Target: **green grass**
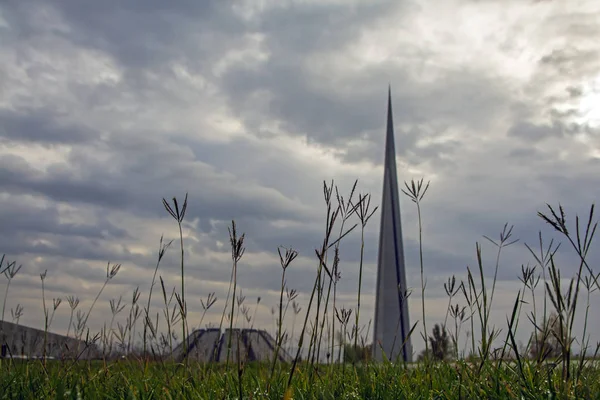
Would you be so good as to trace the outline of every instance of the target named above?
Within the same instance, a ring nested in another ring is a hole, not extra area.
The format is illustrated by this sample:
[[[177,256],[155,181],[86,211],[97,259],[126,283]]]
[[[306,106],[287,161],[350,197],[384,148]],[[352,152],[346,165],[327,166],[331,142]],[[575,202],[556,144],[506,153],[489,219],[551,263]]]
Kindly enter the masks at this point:
[[[540,369],[531,361],[524,363],[524,380],[516,365],[505,365],[498,369],[494,363],[486,363],[480,373],[477,365],[460,361],[453,365],[446,362],[434,363],[427,370],[422,364],[407,368],[400,365],[384,364],[372,364],[365,366],[346,365],[344,369],[331,370],[326,365],[318,365],[311,382],[307,364],[301,364],[291,389],[291,399],[416,399],[433,398],[448,399],[471,398],[600,398],[600,371],[594,367],[584,368],[579,383],[570,385],[567,392],[563,392],[560,372],[548,365]],[[9,363],[3,360],[0,379],[0,398],[13,399],[61,399],[65,398],[104,399],[148,399],[153,398],[228,399],[237,398],[238,378],[236,369],[222,365],[201,365],[190,362],[187,366],[171,363],[149,363],[145,365],[135,361],[95,362],[81,362],[75,366],[59,361],[48,362],[45,369],[42,364],[20,361]],[[245,398],[283,399],[286,391],[289,365],[278,365],[279,376],[267,391],[271,365],[250,363],[245,366],[242,382]]]
[[[520,278],[522,288],[515,293],[514,306],[504,326],[498,327],[490,320],[498,271],[504,249],[517,243],[507,223],[497,239],[484,238],[497,247],[492,268],[484,266],[481,244],[476,245],[477,266],[466,268],[465,279],[449,278],[444,288],[448,296],[448,307],[442,327],[449,332],[449,344],[442,354],[422,320],[414,323],[411,341],[425,340],[426,349],[418,363],[360,361],[345,359],[341,349],[367,345],[364,326],[359,328],[365,227],[376,209],[370,207],[370,195],[359,194],[355,202],[356,182],[347,198],[342,197],[333,183],[322,186],[326,208],[323,241],[315,253],[316,264],[314,282],[303,311],[296,302],[298,293],[286,283],[286,271],[294,266],[296,250],[280,248],[281,282],[278,304],[274,308],[276,349],[288,347],[292,336],[297,349],[290,364],[271,361],[254,364],[237,355],[223,364],[200,364],[192,360],[174,361],[168,356],[177,342],[177,333],[189,333],[185,292],[185,246],[181,226],[187,206],[187,194],[181,208],[175,198],[172,207],[164,200],[165,208],[178,224],[181,261],[181,287],[168,290],[160,273],[160,263],[172,242],[160,243],[157,260],[148,291],[147,305],[141,305],[139,287],[133,290],[129,307],[111,299],[111,321],[94,337],[87,326],[87,321],[104,289],[117,275],[121,266],[108,264],[104,284],[86,313],[78,310],[79,300],[72,295],[67,298],[71,310],[68,331],[75,337],[99,344],[104,351],[101,361],[46,360],[32,361],[9,359],[0,360],[0,399],[112,399],[240,399],[461,399],[476,398],[553,399],[600,398],[600,369],[597,363],[574,354],[574,344],[597,357],[600,345],[592,346],[588,326],[590,298],[599,288],[599,278],[587,261],[597,224],[593,205],[585,221],[576,216],[574,227],[570,226],[563,208],[548,207],[547,214],[539,212],[540,220],[557,232],[576,257],[576,265],[564,269],[575,271],[567,286],[554,257],[557,247],[552,240],[546,245],[540,232],[538,246],[524,245],[530,250],[534,265],[523,266]],[[236,271],[244,265],[244,238],[232,220],[230,235],[232,265],[230,289],[224,302],[219,326],[234,327],[244,321],[253,324],[259,298],[253,308],[245,305]],[[340,308],[336,299],[339,270],[340,244],[358,227],[361,243],[356,303],[353,308]],[[405,193],[417,206],[420,249],[421,299],[422,319],[426,316],[427,267],[423,257],[422,202],[428,187],[422,181],[407,184]],[[47,308],[44,287],[45,272],[40,276],[45,332],[50,330],[53,317],[62,302],[53,298],[53,309]],[[4,263],[3,256],[0,270],[8,280],[4,297],[8,298],[10,284],[20,270],[15,261]],[[151,309],[150,297],[157,284],[157,274],[164,306],[162,310]],[[202,303],[202,317],[218,302],[215,294],[210,292]],[[583,315],[584,323],[582,337],[574,337],[575,315]],[[517,344],[517,332],[532,332],[528,344]],[[17,323],[23,312],[18,304],[10,314]],[[117,347],[126,359],[114,358],[112,352]],[[118,316],[124,309],[127,314],[122,325]],[[286,330],[291,325],[300,328],[288,335]],[[465,328],[472,333],[463,341]],[[4,318],[6,299],[1,309]],[[522,309],[527,303],[530,311]]]

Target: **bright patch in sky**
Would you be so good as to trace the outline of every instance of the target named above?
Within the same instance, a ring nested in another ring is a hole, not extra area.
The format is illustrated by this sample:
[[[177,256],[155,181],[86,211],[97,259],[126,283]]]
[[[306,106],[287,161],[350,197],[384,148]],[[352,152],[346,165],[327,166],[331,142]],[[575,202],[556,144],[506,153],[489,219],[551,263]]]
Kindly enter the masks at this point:
[[[600,76],[599,76],[589,84],[588,84],[584,91],[583,97],[579,105],[579,110],[582,115],[582,122],[587,122],[588,125],[594,128],[600,127]]]
[[[48,167],[58,164],[67,164],[69,153],[71,152],[72,146],[68,145],[57,145],[50,147],[30,143],[26,144],[21,144],[12,143],[0,145],[0,156],[5,155],[10,155],[19,157],[26,161],[30,166],[42,171],[46,171]]]

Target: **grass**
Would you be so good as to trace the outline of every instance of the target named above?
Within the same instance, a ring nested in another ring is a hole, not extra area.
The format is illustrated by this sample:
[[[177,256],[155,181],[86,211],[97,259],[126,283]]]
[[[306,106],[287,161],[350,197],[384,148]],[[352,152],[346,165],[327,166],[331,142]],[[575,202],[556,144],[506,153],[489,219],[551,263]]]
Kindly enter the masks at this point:
[[[494,326],[490,319],[502,251],[518,241],[512,238],[512,228],[506,224],[496,240],[485,236],[497,249],[490,283],[480,244],[475,245],[477,264],[475,268],[467,267],[464,280],[451,276],[443,286],[449,300],[442,328],[449,331],[451,349],[440,356],[436,352],[439,347],[427,331],[425,297],[427,266],[424,262],[422,228],[422,204],[429,185],[421,181],[407,183],[405,193],[417,206],[419,235],[421,287],[421,321],[417,321],[410,332],[413,337],[417,324],[421,324],[425,350],[419,363],[375,362],[368,357],[359,359],[348,354],[367,348],[370,326],[359,326],[364,257],[365,229],[376,208],[370,208],[370,195],[359,194],[355,201],[356,182],[345,199],[333,183],[323,185],[325,215],[323,239],[315,254],[314,282],[300,321],[299,332],[293,332],[301,309],[296,302],[298,293],[287,284],[286,273],[298,255],[295,249],[279,248],[281,274],[278,304],[273,307],[275,344],[275,356],[266,363],[251,362],[239,351],[230,363],[231,335],[228,344],[227,363],[203,364],[187,358],[175,359],[171,355],[176,343],[183,341],[184,351],[190,344],[184,339],[190,333],[185,288],[185,249],[182,225],[187,207],[187,195],[181,207],[174,197],[172,206],[163,199],[166,210],[175,220],[179,227],[181,287],[168,290],[160,273],[160,264],[172,242],[164,243],[161,236],[158,254],[145,305],[140,302],[141,291],[137,287],[132,293],[130,306],[122,324],[119,315],[126,307],[120,299],[110,301],[112,315],[109,324],[94,336],[86,323],[105,288],[117,275],[122,265],[107,263],[105,282],[86,313],[78,309],[79,298],[67,296],[70,312],[67,334],[82,339],[85,347],[98,344],[103,352],[99,360],[36,360],[0,359],[0,399],[114,398],[119,399],[183,398],[188,399],[423,399],[503,398],[538,399],[600,398],[600,368],[591,360],[597,358],[600,344],[592,345],[588,325],[591,297],[600,287],[599,278],[587,261],[597,226],[592,205],[586,219],[575,218],[575,228],[569,226],[564,208],[548,206],[546,213],[539,212],[540,220],[561,236],[577,258],[575,272],[566,285],[555,256],[558,246],[552,241],[546,246],[540,231],[538,248],[525,244],[535,264],[522,267],[519,289],[515,295],[512,310],[503,327]],[[253,326],[260,297],[255,304],[254,313],[245,304],[237,272],[244,264],[244,234],[239,235],[233,220],[229,232],[232,258],[230,286],[224,303],[219,326],[240,327],[239,318]],[[337,285],[340,279],[340,243],[359,229],[361,242],[356,304],[351,308],[339,307]],[[1,257],[0,272],[8,279],[1,313],[4,320],[9,287],[21,268]],[[53,310],[45,306],[44,273],[40,275],[44,313],[44,341],[62,299],[53,299]],[[158,277],[163,301],[162,314],[151,308],[151,299]],[[296,350],[290,363],[278,362],[276,355],[294,340]],[[215,293],[202,300],[202,319],[217,302]],[[583,315],[583,333],[577,338],[574,333],[575,315]],[[515,337],[526,328],[532,333],[527,344],[520,344]],[[24,309],[19,304],[10,313],[17,324]],[[573,353],[575,342],[584,354],[594,353],[587,359]],[[292,308],[292,330],[288,333],[290,304]]]

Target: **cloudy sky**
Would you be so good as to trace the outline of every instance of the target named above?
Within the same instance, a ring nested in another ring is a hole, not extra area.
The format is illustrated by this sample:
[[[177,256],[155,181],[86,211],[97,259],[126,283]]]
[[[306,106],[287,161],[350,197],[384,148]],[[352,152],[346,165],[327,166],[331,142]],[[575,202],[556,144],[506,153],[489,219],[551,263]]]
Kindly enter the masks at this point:
[[[577,269],[572,249],[535,214],[548,204],[565,206],[569,217],[585,214],[599,195],[600,131],[600,5],[597,1],[449,0],[439,3],[422,0],[172,1],[4,0],[0,7],[0,252],[24,266],[11,284],[4,318],[20,303],[25,309],[20,323],[38,327],[43,325],[40,274],[47,269],[46,298],[78,296],[85,311],[104,282],[106,262],[124,265],[105,290],[89,323],[94,331],[110,318],[109,300],[123,295],[129,305],[132,290],[139,285],[145,303],[162,234],[169,240],[178,236],[177,224],[163,209],[162,198],[182,198],[189,191],[189,205],[183,229],[187,261],[186,294],[193,321],[199,322],[202,298],[215,291],[219,301],[202,323],[218,322],[228,287],[231,263],[227,229],[232,219],[246,236],[246,252],[239,265],[239,283],[250,307],[261,297],[255,324],[272,330],[271,308],[277,304],[280,276],[277,246],[292,246],[301,253],[288,270],[288,287],[298,290],[301,305],[307,302],[317,266],[314,250],[322,241],[324,226],[323,180],[334,181],[345,196],[357,178],[360,193],[371,193],[374,206],[380,203],[387,89],[392,86],[399,181],[424,178],[432,183],[422,204],[427,324],[444,320],[447,300],[442,284],[452,275],[465,280],[467,267],[476,268],[475,242],[481,242],[486,276],[492,279],[497,249],[482,236],[497,238],[505,223],[514,224],[513,237],[521,240],[501,253],[493,321],[501,328],[522,284],[517,280],[523,264],[536,264],[523,244],[536,245],[538,232],[564,242],[557,256],[566,278]],[[401,196],[408,284],[414,291],[410,305],[412,322],[421,320],[417,217],[415,205]],[[338,304],[355,308],[361,236],[357,230],[343,244]],[[378,212],[367,227],[361,323],[367,325],[373,314]],[[171,289],[180,283],[177,248],[170,248],[158,272]],[[70,310],[64,302],[57,311],[52,330],[66,332]],[[425,346],[419,336],[413,341],[416,352]],[[525,318],[521,338],[532,330]],[[599,252],[592,249],[591,260],[599,261]],[[592,331],[598,332],[600,321],[595,319]],[[160,295],[152,304],[159,311]]]

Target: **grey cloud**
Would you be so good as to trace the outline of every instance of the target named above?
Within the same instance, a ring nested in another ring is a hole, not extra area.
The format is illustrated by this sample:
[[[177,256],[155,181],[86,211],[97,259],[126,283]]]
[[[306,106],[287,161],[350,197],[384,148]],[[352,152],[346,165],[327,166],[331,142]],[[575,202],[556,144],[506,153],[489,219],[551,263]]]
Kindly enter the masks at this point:
[[[566,90],[569,95],[571,99],[577,99],[581,97],[583,93],[583,89],[580,87],[574,86],[570,86],[572,87],[567,87]]]
[[[261,31],[267,33],[271,48],[279,52],[284,52],[293,57],[288,60],[302,59],[302,54],[313,53],[311,52],[334,50],[355,41],[365,26],[382,21],[394,10],[403,9],[407,14],[414,10],[413,4],[406,2],[373,1],[368,3],[343,5],[335,4],[306,4],[295,6],[292,11],[292,7],[274,7],[262,15],[260,27]]]
[[[550,116],[555,120],[567,120],[580,116],[580,112],[578,108],[574,107],[569,107],[569,108],[562,110],[564,109],[558,109],[554,108],[550,110]]]
[[[2,252],[15,255],[22,254],[32,254],[40,256],[55,256],[66,257],[91,261],[103,261],[118,259],[120,263],[135,259],[135,255],[125,248],[120,249],[110,245],[104,240],[96,238],[87,238],[79,236],[76,237],[72,236],[68,237],[42,233],[15,232],[9,235],[2,235]]]
[[[25,160],[20,157],[8,155],[10,156],[0,156],[1,163],[5,167],[0,167],[1,187],[7,190],[23,193],[33,193],[42,194],[57,201],[73,201],[103,205],[116,208],[122,208],[126,203],[125,198],[126,194],[122,193],[119,188],[111,187],[99,181],[94,182],[75,178],[69,170],[58,171],[51,176],[46,176],[30,167]]]
[[[24,287],[37,290],[41,288],[39,274],[47,270],[45,285],[47,290],[62,293],[66,295],[72,294],[86,300],[92,301],[94,297],[90,297],[89,290],[79,287],[80,283],[95,284],[95,295],[106,279],[106,266],[111,267],[116,264],[121,264],[114,257],[109,260],[94,260],[99,267],[91,269],[89,260],[76,258],[76,256],[45,253],[41,258],[36,253],[23,253],[16,257],[9,257],[11,261],[16,260],[18,265],[22,265],[22,268],[14,279],[14,284]],[[128,262],[123,262],[121,268],[117,274],[110,282],[109,286],[117,288],[108,291],[118,291],[128,297],[135,287],[139,286],[143,297],[148,295],[153,273],[140,274],[138,269],[134,271]],[[159,273],[163,275],[167,286],[171,283],[167,275],[177,270],[177,265],[160,268]],[[159,282],[155,290],[161,290]]]
[[[234,174],[241,180],[252,180],[266,187],[277,188],[287,197],[297,199],[303,203],[308,202],[322,205],[322,179],[329,180],[331,173],[327,171],[318,170],[312,166],[310,162],[302,162],[286,151],[270,150],[260,141],[251,141],[243,137],[233,139],[227,143],[207,143],[193,140],[175,135],[172,141],[188,148],[198,160],[202,161],[218,170]],[[306,187],[310,184],[310,188]]]
[[[86,47],[91,47],[111,54],[124,66],[139,69],[146,69],[159,65],[163,65],[174,58],[185,58],[186,50],[181,46],[185,41],[189,44],[195,42],[187,34],[191,25],[224,29],[227,27],[235,32],[239,26],[224,6],[224,2],[214,1],[192,1],[178,2],[177,6],[157,1],[134,2],[124,5],[116,1],[96,2],[91,5],[69,0],[60,0],[49,4],[36,1],[10,2],[7,9],[11,14],[11,20],[22,36],[31,37],[48,32],[49,28],[40,23],[40,17],[35,10],[43,10],[48,7],[58,12],[59,17],[63,18],[74,32],[66,37],[74,43]],[[63,36],[65,35],[50,28],[50,32]]]
[[[406,160],[412,165],[417,166],[426,162],[431,162],[435,167],[444,168],[450,167],[453,163],[448,156],[453,155],[460,145],[459,140],[453,140],[442,143],[429,143],[422,145],[417,142],[424,138],[431,138],[443,133],[444,129],[437,130],[420,126],[414,126],[409,129],[401,129],[395,128],[396,154]],[[385,144],[385,135],[382,126],[381,129],[372,134],[367,135],[369,141],[363,141],[356,145],[351,144],[347,144],[342,151],[342,159],[347,162],[354,162],[367,161],[377,164],[383,164],[383,151]]]
[[[91,129],[83,126],[74,126],[70,124],[61,124],[60,121],[64,116],[57,112],[47,109],[10,111],[6,109],[0,109],[0,136],[4,137],[11,140],[21,142],[32,142],[48,144],[60,143],[61,144],[73,144],[91,141],[99,134]]]
[[[560,117],[563,121],[575,116],[582,117],[576,108],[564,109],[565,100],[578,101],[582,95],[582,83],[595,78],[600,65],[598,56],[600,50],[588,39],[598,32],[597,20],[600,10],[596,9],[587,13],[571,12],[557,13],[550,17],[543,32],[545,33],[544,40],[560,40],[561,45],[556,45],[539,59],[536,74],[532,80],[531,86],[535,91],[535,96],[542,97],[551,114]],[[555,91],[557,87],[564,87],[564,92],[558,95]],[[550,89],[554,89],[550,96],[546,92]],[[554,85],[549,84],[551,81]]]
[[[260,70],[232,69],[223,81],[233,108],[238,110],[249,126],[258,130],[260,121],[254,121],[253,115],[266,113],[272,118],[284,122],[286,130],[293,134],[307,137],[309,141],[345,148],[347,140],[363,137],[374,143],[382,142],[385,120],[386,99],[383,90],[386,86],[385,77],[394,74],[393,82],[402,82],[402,85],[393,85],[394,123],[418,127],[422,125],[428,129],[418,129],[421,138],[434,137],[442,132],[451,124],[465,126],[478,130],[487,130],[489,116],[505,104],[510,102],[500,86],[487,77],[474,74],[467,75],[462,71],[447,72],[444,77],[435,83],[421,84],[415,83],[406,71],[398,70],[390,64],[379,71],[374,70],[364,73],[372,76],[367,84],[370,90],[363,89],[361,94],[346,95],[335,91],[335,87],[325,81],[319,86],[313,85],[314,78],[307,75],[301,64],[288,64],[286,55],[274,56]],[[250,100],[258,90],[268,90],[272,99],[267,106],[256,109]],[[418,156],[436,156],[435,148],[429,154],[422,151]],[[347,84],[360,85],[366,84],[349,78]],[[432,124],[430,115],[436,115],[436,123]],[[442,147],[443,150],[450,151],[453,147]],[[474,114],[471,109],[478,109]]]
[[[138,138],[116,137],[110,144],[110,161],[95,160],[93,156],[94,148],[81,148],[71,154],[69,166],[56,166],[44,174],[29,167],[26,161],[16,156],[4,156],[0,173],[1,180],[0,187],[23,193],[37,193],[58,201],[77,202],[133,212],[139,215],[166,215],[162,207],[161,198],[181,197],[190,190],[190,217],[208,217],[228,220],[243,215],[252,215],[257,218],[292,219],[301,218],[307,211],[306,207],[286,198],[277,191],[240,181],[232,175],[217,172],[212,167],[193,159],[191,154],[182,148],[155,141]]]
[[[0,199],[0,234],[8,236],[17,232],[30,232],[49,233],[67,236],[81,236],[89,238],[109,238],[120,239],[128,237],[128,233],[123,229],[117,227],[105,220],[100,220],[94,224],[82,224],[66,223],[60,222],[58,210],[53,206],[39,206],[34,203],[23,202],[23,199],[16,197],[6,200]]]
[[[588,173],[581,173],[577,180],[556,172],[543,172],[538,177],[539,181],[545,185],[554,188],[555,194],[553,199],[548,199],[549,204],[555,204],[560,202],[566,207],[573,210],[572,212],[587,212],[589,210],[589,206],[597,201],[600,184],[600,178]]]
[[[575,46],[571,45],[563,48],[555,49],[540,59],[540,64],[549,66],[556,69],[557,72],[569,75],[577,71],[580,71],[585,66],[589,67],[590,64],[594,64],[597,60],[598,49],[594,49],[584,50]]]
[[[207,68],[216,61],[215,55],[231,47],[241,32],[229,30],[232,26],[266,35],[265,46],[271,55],[268,61],[258,69],[250,69],[240,66],[233,67],[218,81],[235,113],[243,118],[251,132],[258,135],[265,134],[261,126],[265,119],[276,118],[292,134],[306,136],[311,141],[341,148],[341,157],[348,162],[367,159],[379,163],[381,158],[370,144],[345,151],[347,140],[362,136],[375,145],[381,144],[384,118],[377,117],[376,108],[385,113],[384,87],[391,81],[394,89],[396,124],[411,125],[421,138],[438,136],[450,125],[464,124],[478,130],[487,130],[490,113],[508,100],[501,86],[491,78],[472,71],[468,74],[461,70],[447,72],[435,83],[417,84],[407,72],[390,63],[365,71],[363,76],[346,78],[346,86],[360,87],[362,91],[343,95],[336,94],[336,89],[330,82],[320,81],[305,69],[304,59],[308,56],[321,57],[353,43],[366,26],[384,22],[394,7],[404,7],[407,19],[415,9],[410,3],[395,4],[380,2],[355,7],[323,6],[301,6],[293,15],[284,7],[276,7],[259,16],[257,22],[246,28],[230,9],[218,3],[207,3],[202,7],[186,3],[175,8],[146,5],[143,10],[135,7],[115,7],[108,1],[87,9],[70,2],[57,3],[67,22],[79,32],[77,38],[88,37],[95,39],[81,45],[97,47],[120,59],[129,57],[140,58],[140,65],[150,69],[155,62],[135,53],[152,43],[155,47],[146,51],[157,59],[156,63],[163,63],[167,60],[181,60],[193,69],[197,61],[205,65],[199,68],[208,77],[212,74]],[[409,160],[417,163],[427,159],[437,160],[440,166],[447,166],[440,157],[454,153],[458,143],[415,148]],[[131,85],[132,94],[159,90],[134,72],[126,71],[124,85]],[[200,32],[201,38],[207,31],[216,36],[209,41],[201,40],[201,49],[191,43],[185,33]],[[198,13],[210,23],[201,24],[180,23]],[[270,101],[260,107],[253,97],[264,92],[269,93]],[[178,40],[178,46],[159,46],[172,40]],[[157,72],[163,75],[170,72],[158,66]],[[133,18],[131,23],[120,23],[126,16]],[[171,53],[189,49],[189,55]],[[431,122],[431,114],[437,115],[437,125]],[[410,142],[398,147],[401,152]],[[109,30],[106,20],[115,26]],[[127,43],[138,46],[129,50]]]
[[[527,122],[519,122],[511,127],[508,132],[508,136],[515,137],[528,142],[538,142],[549,137],[560,137],[563,133],[562,127],[556,122],[552,125],[537,125]]]
[[[510,157],[517,160],[521,160],[526,161],[538,155],[539,153],[535,148],[531,147],[526,147],[522,148],[519,148],[512,150],[509,154]]]

